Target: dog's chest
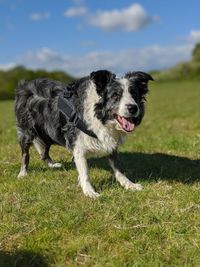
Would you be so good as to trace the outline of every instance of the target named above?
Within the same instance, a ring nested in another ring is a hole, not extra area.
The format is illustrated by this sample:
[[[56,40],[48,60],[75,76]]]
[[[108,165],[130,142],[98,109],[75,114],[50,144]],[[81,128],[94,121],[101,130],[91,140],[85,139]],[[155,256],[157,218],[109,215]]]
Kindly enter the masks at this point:
[[[83,133],[80,134],[77,140],[77,142],[76,144],[84,150],[89,152],[100,153],[104,153],[109,154],[113,152],[117,147],[117,146],[123,142],[123,136],[121,135],[114,136],[112,135],[107,131],[103,131],[100,129],[98,133],[98,139],[94,138],[88,136]]]

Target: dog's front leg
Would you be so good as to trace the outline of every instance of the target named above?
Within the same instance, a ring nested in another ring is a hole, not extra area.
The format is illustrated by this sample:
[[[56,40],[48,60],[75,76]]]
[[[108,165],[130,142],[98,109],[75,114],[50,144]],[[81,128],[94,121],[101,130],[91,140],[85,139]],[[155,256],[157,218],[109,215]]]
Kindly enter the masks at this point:
[[[119,162],[118,157],[117,151],[115,151],[110,155],[109,156],[109,161],[110,165],[114,172],[116,179],[120,184],[122,186],[126,189],[130,189],[134,191],[138,190],[142,190],[142,188],[143,188],[141,184],[137,184],[132,182],[123,174],[122,167],[121,167]]]
[[[74,159],[76,165],[79,176],[79,184],[81,187],[85,195],[91,197],[91,198],[95,198],[99,196],[99,195],[94,189],[90,183],[88,175],[87,161],[86,160],[84,152],[80,149],[75,148],[73,152],[74,158]]]

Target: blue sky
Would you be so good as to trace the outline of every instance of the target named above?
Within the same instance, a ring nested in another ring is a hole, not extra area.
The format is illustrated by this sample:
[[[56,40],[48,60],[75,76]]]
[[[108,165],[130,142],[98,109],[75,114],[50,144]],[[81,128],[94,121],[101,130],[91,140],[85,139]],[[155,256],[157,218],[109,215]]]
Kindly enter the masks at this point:
[[[195,44],[200,41],[200,0],[170,0],[166,1],[158,0],[127,1],[119,0],[96,1],[88,0],[12,0],[0,0],[0,69],[7,69],[19,64],[33,69],[42,68],[49,70],[61,69],[76,76],[85,75],[96,69],[108,69],[119,74],[133,70],[144,70],[161,69],[172,66],[178,62],[190,59],[191,52]]]

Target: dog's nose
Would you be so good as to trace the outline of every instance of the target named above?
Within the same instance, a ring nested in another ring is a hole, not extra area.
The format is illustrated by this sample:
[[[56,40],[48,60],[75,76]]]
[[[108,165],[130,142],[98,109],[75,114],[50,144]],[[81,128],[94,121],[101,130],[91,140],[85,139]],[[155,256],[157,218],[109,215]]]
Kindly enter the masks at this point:
[[[130,114],[135,115],[138,111],[138,106],[135,104],[128,104],[127,107]]]

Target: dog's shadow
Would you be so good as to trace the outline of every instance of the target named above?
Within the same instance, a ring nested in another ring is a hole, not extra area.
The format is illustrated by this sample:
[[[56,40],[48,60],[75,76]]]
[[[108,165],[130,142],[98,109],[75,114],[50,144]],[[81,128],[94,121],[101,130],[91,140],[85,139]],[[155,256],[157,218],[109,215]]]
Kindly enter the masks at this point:
[[[184,157],[159,153],[147,154],[149,153],[139,153],[141,152],[133,153],[123,152],[119,154],[119,158],[125,172],[125,173],[129,179],[135,182],[139,180],[140,181],[146,181],[144,180],[153,181],[166,180],[171,181],[175,181],[185,183],[192,183],[200,180],[200,160],[194,160]],[[111,169],[108,164],[106,157],[103,157],[95,159],[89,159],[88,162],[89,167],[94,167],[99,169],[99,170],[103,169],[111,171]],[[66,169],[74,168],[72,163],[65,163]],[[111,175],[108,181],[105,177],[105,184],[111,183],[114,177]]]
[[[129,153],[131,152],[120,152],[119,155],[120,164],[123,168],[126,175],[130,180],[134,182],[141,181],[158,181],[162,180],[175,181],[185,183],[193,183],[200,180],[200,160],[193,160],[186,157],[165,154],[163,153],[155,153],[151,154],[139,152]],[[114,180],[115,180],[110,167],[108,163],[107,157],[101,157],[99,158],[88,158],[88,164],[89,168],[97,168],[100,172],[102,168],[103,169],[110,172],[110,176],[103,178],[103,180],[99,181],[99,186],[105,186],[113,184]],[[62,169],[67,171],[75,169],[75,165],[73,161],[66,162],[62,161]],[[44,172],[49,169],[46,167],[40,167],[39,170]],[[35,167],[31,167],[29,172],[36,171]],[[53,169],[53,171],[57,171],[61,169]]]
[[[0,251],[0,267],[43,267],[47,267],[49,266],[47,258],[43,255],[38,252],[26,251],[13,251],[15,252]]]

